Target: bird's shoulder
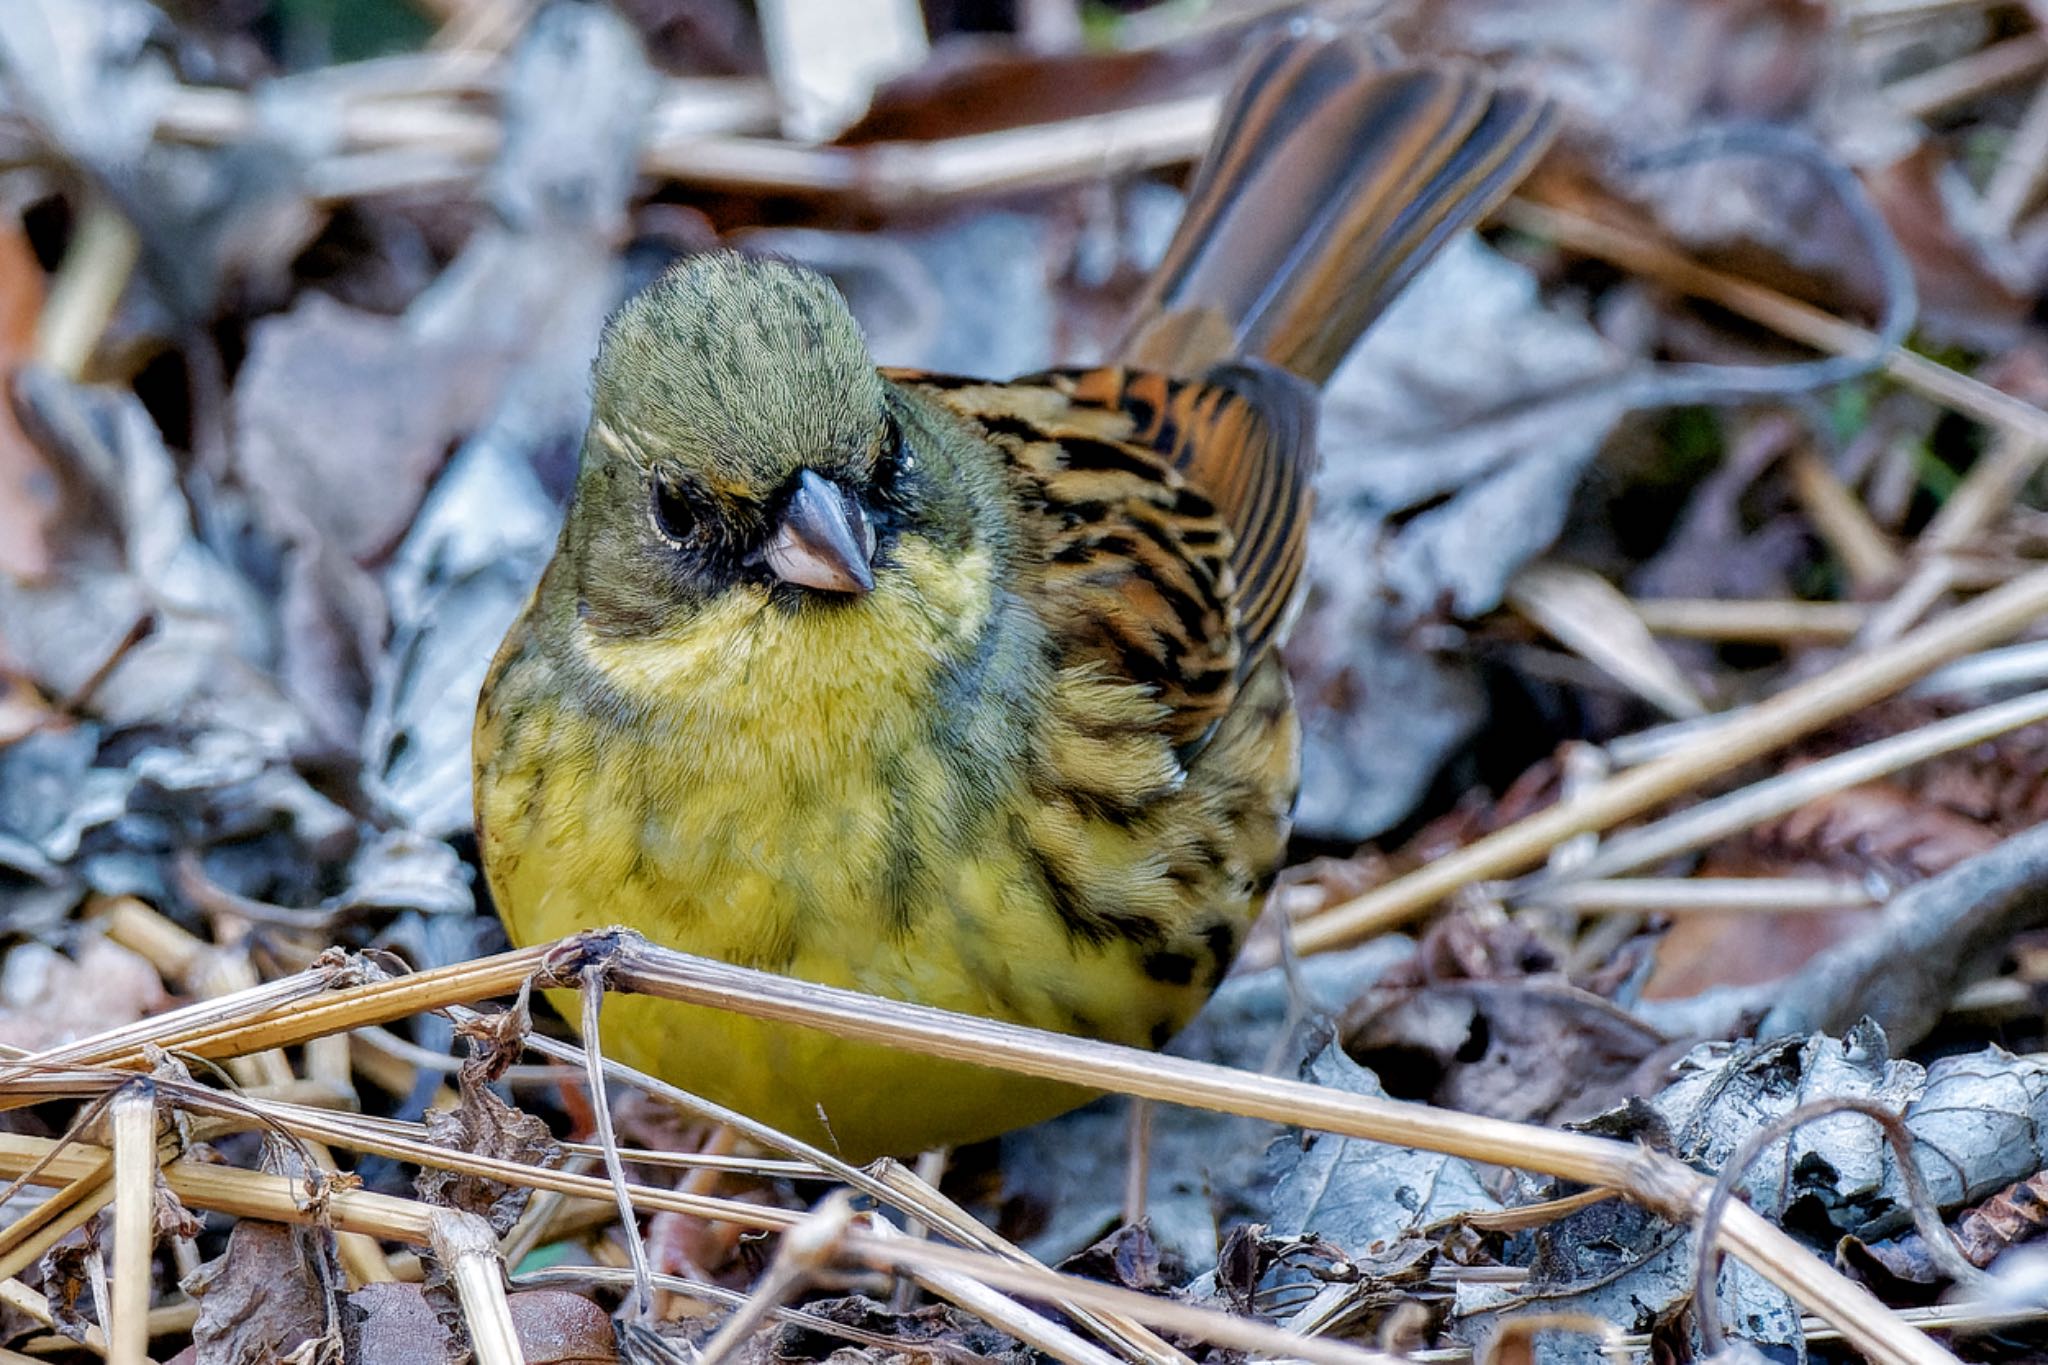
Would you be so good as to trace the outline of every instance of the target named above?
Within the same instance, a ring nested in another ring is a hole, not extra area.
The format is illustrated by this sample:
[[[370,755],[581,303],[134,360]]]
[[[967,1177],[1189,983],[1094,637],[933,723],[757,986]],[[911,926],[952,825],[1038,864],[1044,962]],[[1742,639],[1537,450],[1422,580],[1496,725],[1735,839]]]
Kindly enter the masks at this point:
[[[1048,372],[1002,383],[896,370],[889,376],[942,405],[974,427],[1000,452],[1010,472],[1033,596],[1066,664],[1097,665],[1110,676],[1145,686],[1167,709],[1166,730],[1185,754],[1197,748],[1231,709],[1249,672],[1276,639],[1299,578],[1313,458],[1313,391],[1281,372],[1233,365],[1193,380],[1115,367]]]

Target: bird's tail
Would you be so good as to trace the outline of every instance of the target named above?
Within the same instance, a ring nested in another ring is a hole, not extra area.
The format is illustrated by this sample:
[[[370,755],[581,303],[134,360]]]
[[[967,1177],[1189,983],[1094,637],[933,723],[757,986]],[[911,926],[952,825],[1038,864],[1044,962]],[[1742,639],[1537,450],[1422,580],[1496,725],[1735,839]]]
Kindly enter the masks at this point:
[[[1322,384],[1364,330],[1440,245],[1492,209],[1534,165],[1555,130],[1554,110],[1542,97],[1496,85],[1484,71],[1462,64],[1390,67],[1357,34],[1295,26],[1278,31],[1254,52],[1224,107],[1216,138],[1194,179],[1185,215],[1125,334],[1117,356],[1129,365],[1193,376],[1228,357],[1261,359]]]

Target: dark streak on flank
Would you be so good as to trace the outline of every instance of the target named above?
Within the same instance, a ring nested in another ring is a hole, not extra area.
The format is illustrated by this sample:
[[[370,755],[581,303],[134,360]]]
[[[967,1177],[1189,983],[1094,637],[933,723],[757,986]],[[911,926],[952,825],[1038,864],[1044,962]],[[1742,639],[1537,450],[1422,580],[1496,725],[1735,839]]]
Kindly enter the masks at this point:
[[[1201,933],[1211,959],[1211,965],[1205,984],[1212,990],[1221,982],[1235,956],[1238,945],[1238,931],[1235,925],[1220,921],[1207,926]]]
[[[1192,983],[1197,959],[1189,953],[1167,950],[1157,950],[1144,955],[1141,961],[1142,970],[1153,980],[1169,985],[1186,986]]]
[[[1108,941],[1110,934],[1107,926],[1098,918],[1088,913],[1077,889],[1030,836],[1019,820],[1014,836],[1019,844],[1028,849],[1034,867],[1044,885],[1048,901],[1061,920],[1070,937],[1098,946]]]
[[[896,757],[892,756],[882,764],[879,774],[888,796],[890,829],[886,842],[887,856],[883,875],[882,898],[886,921],[886,934],[893,941],[902,942],[912,930],[919,898],[917,892],[923,868],[903,779]]]

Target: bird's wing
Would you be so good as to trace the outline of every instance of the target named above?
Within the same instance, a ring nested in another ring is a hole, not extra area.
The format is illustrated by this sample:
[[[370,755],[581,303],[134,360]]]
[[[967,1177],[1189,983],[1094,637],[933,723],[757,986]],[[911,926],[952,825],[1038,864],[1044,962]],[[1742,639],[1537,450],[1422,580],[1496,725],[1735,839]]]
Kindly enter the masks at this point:
[[[1099,662],[1108,675],[1150,685],[1169,711],[1168,730],[1185,755],[1197,748],[1235,701],[1242,679],[1274,638],[1300,575],[1313,459],[1313,390],[1268,366],[1230,366],[1194,381],[1117,369],[1061,371],[1000,384],[893,370],[889,377],[917,388],[986,432],[1019,475],[1042,550],[1044,615],[1068,663]]]
[[[1127,439],[1156,452],[1223,517],[1233,533],[1229,557],[1234,579],[1242,673],[1283,635],[1304,567],[1315,470],[1317,393],[1311,384],[1284,370],[1257,361],[1218,365],[1199,380],[1176,379],[1158,372],[1112,366],[1051,372],[1027,381],[1053,385],[1077,409],[1126,415],[1132,425]]]

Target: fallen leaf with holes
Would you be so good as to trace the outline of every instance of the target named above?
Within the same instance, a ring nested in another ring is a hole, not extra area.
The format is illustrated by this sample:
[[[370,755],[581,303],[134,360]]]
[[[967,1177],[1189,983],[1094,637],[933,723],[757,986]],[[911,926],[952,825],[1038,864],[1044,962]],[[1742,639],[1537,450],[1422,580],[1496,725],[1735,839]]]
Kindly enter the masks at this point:
[[[1606,977],[1575,982],[1561,970],[1561,950],[1523,923],[1452,913],[1425,932],[1410,959],[1359,994],[1338,1020],[1344,1051],[1374,1073],[1393,1094],[1471,1113],[1521,1120],[1561,1122],[1584,1118],[1629,1095],[1656,1089],[1674,1048],[1670,1040],[1602,995],[1627,977],[1647,945],[1617,951]]]

